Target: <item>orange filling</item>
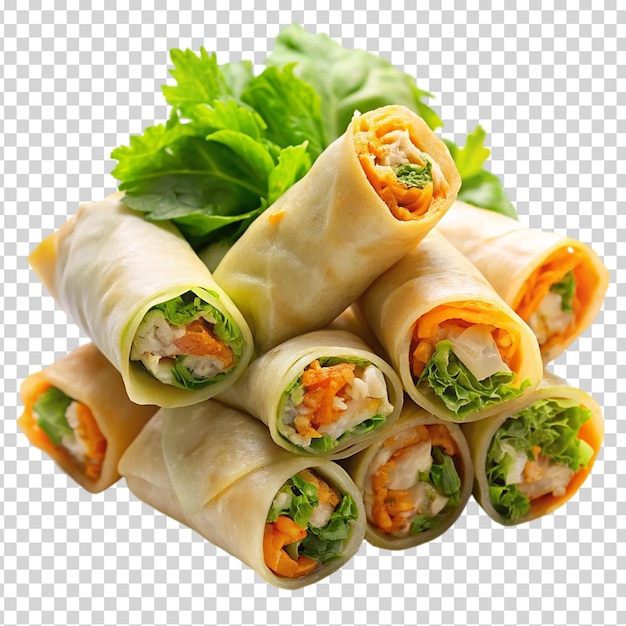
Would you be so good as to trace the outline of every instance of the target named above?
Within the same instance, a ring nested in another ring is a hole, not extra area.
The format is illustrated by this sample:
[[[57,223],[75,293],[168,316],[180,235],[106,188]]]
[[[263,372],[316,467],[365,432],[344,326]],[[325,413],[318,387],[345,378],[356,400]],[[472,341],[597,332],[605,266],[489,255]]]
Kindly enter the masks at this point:
[[[429,440],[433,447],[442,447],[446,455],[452,456],[458,453],[458,448],[456,443],[445,426],[440,424],[432,425],[417,425],[410,437],[403,437],[402,446],[397,448],[387,462],[380,467],[372,478],[373,501],[370,516],[373,523],[384,532],[391,533],[400,531],[406,527],[406,513],[414,509],[415,504],[408,490],[394,490],[388,488],[389,475],[402,457],[412,452],[412,446]],[[397,445],[393,437],[386,440],[383,445],[388,446]]]
[[[55,446],[43,429],[39,425],[33,411],[33,406],[41,395],[53,386],[45,380],[41,380],[28,388],[24,401],[25,409],[18,421],[19,426],[32,444],[43,451],[55,460],[61,460],[67,464],[82,465],[86,476],[93,481],[97,480],[101,474],[107,443],[98,426],[90,409],[82,403],[75,401],[78,426],[75,430],[75,434],[84,442],[87,448],[84,464],[80,464],[70,452],[62,445]]]
[[[303,372],[302,381],[305,392],[300,409],[305,407],[306,411],[300,414],[294,419],[294,425],[298,433],[307,437],[318,438],[322,436],[317,430],[320,426],[339,420],[344,410],[335,408],[335,397],[346,398],[346,387],[354,383],[356,365],[352,363],[339,363],[334,365],[322,367],[318,360],[314,360]]]
[[[231,367],[235,362],[233,351],[218,338],[214,334],[210,329],[208,324],[203,318],[198,318],[187,325],[185,335],[173,342],[182,354],[200,356],[213,356],[222,362],[225,369]]]
[[[413,375],[417,378],[421,375],[426,365],[434,353],[436,344],[440,341],[440,331],[462,331],[474,324],[482,324],[489,327],[503,360],[512,371],[516,371],[519,366],[521,338],[518,331],[513,326],[509,317],[503,312],[489,304],[477,301],[462,301],[457,303],[440,305],[420,317],[414,326],[411,349],[410,364]]]
[[[287,545],[303,540],[307,534],[307,530],[285,515],[281,515],[273,522],[265,523],[263,542],[264,559],[267,566],[277,575],[290,578],[297,578],[311,573],[318,565],[318,561],[300,554],[297,559],[293,559],[284,549]],[[324,481],[308,470],[305,470],[298,475],[317,486],[319,504],[328,502],[335,508],[340,501],[339,495]]]
[[[394,217],[403,221],[418,219],[427,212],[434,198],[445,197],[448,189],[447,183],[442,178],[437,185],[432,180],[422,188],[408,186],[400,182],[390,167],[380,167],[380,162],[385,164],[389,146],[397,140],[397,131],[408,131],[411,143],[417,147],[422,144],[412,127],[401,116],[373,111],[357,118],[354,133],[354,144],[357,156],[371,185],[389,208]],[[425,162],[415,164],[423,167]]]
[[[548,340],[541,345],[542,352],[548,350],[554,346],[565,342],[569,336],[576,332],[576,326],[583,310],[591,299],[594,286],[593,282],[585,271],[585,256],[581,251],[566,247],[557,250],[548,257],[545,262],[526,279],[512,306],[524,321],[528,322],[530,318],[537,310],[552,286],[562,280],[568,272],[573,271],[576,282],[576,287],[572,304],[574,315],[574,322],[567,331],[554,333]]]

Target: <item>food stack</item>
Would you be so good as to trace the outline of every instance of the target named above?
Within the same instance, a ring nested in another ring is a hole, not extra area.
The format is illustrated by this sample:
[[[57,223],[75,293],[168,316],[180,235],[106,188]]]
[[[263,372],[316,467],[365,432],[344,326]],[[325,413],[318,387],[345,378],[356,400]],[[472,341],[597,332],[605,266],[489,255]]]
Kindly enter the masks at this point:
[[[318,581],[347,563],[364,540],[382,548],[402,550],[430,541],[447,530],[462,513],[472,493],[486,513],[501,524],[518,524],[550,513],[574,495],[590,471],[602,443],[602,410],[590,396],[544,369],[586,329],[598,313],[608,286],[608,271],[588,245],[556,234],[530,230],[511,217],[463,202],[463,177],[449,148],[417,113],[402,104],[386,104],[354,113],[346,129],[311,159],[311,167],[275,192],[228,239],[219,256],[208,254],[195,218],[146,220],[160,196],[128,184],[111,197],[81,206],[73,218],[35,248],[29,262],[51,295],[92,341],[23,382],[21,427],[29,439],[86,489],[98,493],[122,477],[136,496],[246,563],[273,585],[293,589]],[[165,204],[187,193],[159,171]],[[223,147],[232,128],[210,140]],[[234,105],[226,98],[203,113]]]

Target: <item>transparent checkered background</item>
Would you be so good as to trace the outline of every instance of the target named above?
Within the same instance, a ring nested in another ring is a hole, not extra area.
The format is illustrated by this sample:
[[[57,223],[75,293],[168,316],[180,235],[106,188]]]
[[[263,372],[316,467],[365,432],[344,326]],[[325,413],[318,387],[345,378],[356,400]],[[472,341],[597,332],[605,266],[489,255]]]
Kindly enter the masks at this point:
[[[92,3],[117,8],[80,10],[78,0],[4,0],[0,30],[0,77],[2,277],[0,312],[3,349],[0,355],[5,418],[0,421],[0,621],[4,624],[342,624],[626,624],[626,482],[617,462],[626,462],[626,421],[616,408],[626,406],[626,262],[617,245],[626,240],[626,213],[624,204],[626,127],[625,12],[616,1],[523,0],[506,12],[483,0],[473,0],[461,11],[451,1],[414,3],[346,1],[338,11],[328,2],[231,2],[228,10],[217,9],[215,1],[175,3],[158,0]],[[159,89],[168,79],[168,51],[171,47],[217,50],[221,62],[249,59],[260,66],[280,29],[294,21],[331,36],[345,46],[363,48],[392,60],[437,97],[431,102],[444,121],[444,134],[460,142],[479,122],[488,130],[492,171],[501,177],[523,220],[535,228],[558,229],[591,244],[610,268],[612,280],[603,312],[589,331],[555,364],[555,371],[594,395],[605,410],[606,434],[603,451],[589,479],[575,498],[555,514],[514,529],[496,526],[472,501],[458,523],[440,539],[402,554],[363,545],[357,556],[340,571],[316,585],[291,593],[268,586],[254,572],[191,532],[137,501],[122,482],[96,497],[80,490],[16,430],[20,381],[86,340],[50,299],[28,267],[26,257],[35,245],[72,215],[80,202],[98,199],[114,189],[110,151],[147,126],[165,120],[168,113]]]

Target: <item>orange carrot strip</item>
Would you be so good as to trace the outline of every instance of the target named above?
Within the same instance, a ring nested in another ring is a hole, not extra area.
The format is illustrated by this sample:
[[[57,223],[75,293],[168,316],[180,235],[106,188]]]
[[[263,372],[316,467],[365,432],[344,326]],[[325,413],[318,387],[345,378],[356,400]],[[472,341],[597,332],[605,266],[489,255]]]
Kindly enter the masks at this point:
[[[521,338],[518,331],[512,325],[508,316],[492,305],[478,301],[461,301],[451,304],[439,305],[420,317],[416,323],[413,332],[413,345],[411,355],[411,365],[414,376],[419,377],[432,354],[441,328],[463,330],[473,324],[484,324],[492,329],[492,333],[504,362],[515,372],[518,363]]]

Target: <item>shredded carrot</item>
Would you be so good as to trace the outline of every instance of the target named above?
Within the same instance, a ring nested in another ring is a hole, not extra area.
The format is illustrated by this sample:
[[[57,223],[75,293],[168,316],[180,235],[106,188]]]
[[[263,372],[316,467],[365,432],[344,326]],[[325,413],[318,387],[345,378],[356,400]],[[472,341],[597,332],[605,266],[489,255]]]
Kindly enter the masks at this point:
[[[287,545],[301,539],[306,535],[306,531],[285,516],[279,516],[276,522],[265,524],[263,543],[264,559],[267,566],[277,575],[289,578],[296,578],[311,573],[317,566],[319,562],[300,554],[297,560],[292,559],[283,548]],[[277,525],[289,529],[289,534],[280,530]],[[287,520],[299,530],[294,530],[283,520]]]
[[[212,356],[220,360],[225,368],[231,367],[235,361],[233,351],[221,340],[213,333],[208,324],[204,319],[198,318],[187,325],[185,335],[173,342],[182,354],[201,356]]]
[[[512,304],[515,311],[527,322],[537,310],[552,286],[562,280],[568,272],[573,271],[576,282],[576,288],[573,301],[574,322],[569,329],[564,332],[555,333],[545,342],[541,346],[541,351],[548,351],[554,346],[563,343],[575,330],[577,321],[585,307],[585,302],[590,299],[593,286],[584,276],[583,271],[586,256],[578,250],[564,247],[557,250],[547,258],[543,264],[539,267],[527,278]]]
[[[391,115],[387,112],[372,111],[359,117],[355,128],[354,143],[356,153],[369,182],[397,219],[405,221],[418,219],[427,212],[433,199],[447,195],[448,186],[445,180],[441,180],[437,186],[431,181],[422,188],[408,187],[400,182],[391,168],[381,168],[379,164],[387,154],[387,145],[395,140],[393,135],[398,131],[408,131],[411,142],[418,148],[421,143],[413,130],[401,116]],[[418,163],[422,166],[426,163]]]
[[[76,402],[76,408],[78,420],[77,434],[85,443],[87,447],[85,466],[85,471],[88,477],[94,480],[99,477],[102,469],[102,465],[106,451],[107,443],[99,428],[91,411],[85,404]]]
[[[322,367],[318,360],[314,360],[303,372],[302,381],[305,392],[301,406],[307,410],[295,418],[294,425],[298,433],[306,436],[317,437],[321,436],[316,429],[325,424],[332,423],[341,417],[343,410],[335,408],[335,397],[341,397],[346,387],[354,382],[356,365],[352,363],[339,363],[334,365]]]
[[[515,372],[519,363],[521,338],[517,329],[513,327],[509,318],[495,307],[489,304],[478,301],[462,301],[451,304],[439,305],[420,317],[414,326],[411,353],[411,369],[414,376],[419,378],[432,355],[439,338],[440,330],[455,330],[462,331],[474,324],[483,324],[490,328],[503,360]]]
[[[24,399],[25,410],[18,420],[18,424],[31,443],[54,459],[60,459],[67,464],[81,465],[63,445],[55,446],[43,429],[39,425],[32,408],[40,396],[53,386],[47,381],[42,379],[25,388]],[[87,449],[85,461],[82,466],[87,477],[92,480],[97,480],[101,474],[107,443],[99,428],[91,411],[85,404],[75,401],[77,418],[79,423],[75,434],[82,439],[86,445]]]
[[[451,456],[458,454],[458,447],[445,425],[433,424],[431,425],[417,425],[409,438],[404,432],[399,447],[393,453],[389,460],[379,468],[372,478],[372,489],[374,496],[371,513],[371,521],[381,530],[388,533],[398,532],[405,528],[407,523],[406,513],[414,509],[415,505],[408,490],[394,490],[388,488],[389,474],[403,456],[412,452],[412,447],[422,442],[430,440],[432,446],[441,446],[445,453]],[[392,436],[384,442],[383,446],[395,446],[400,441]]]

